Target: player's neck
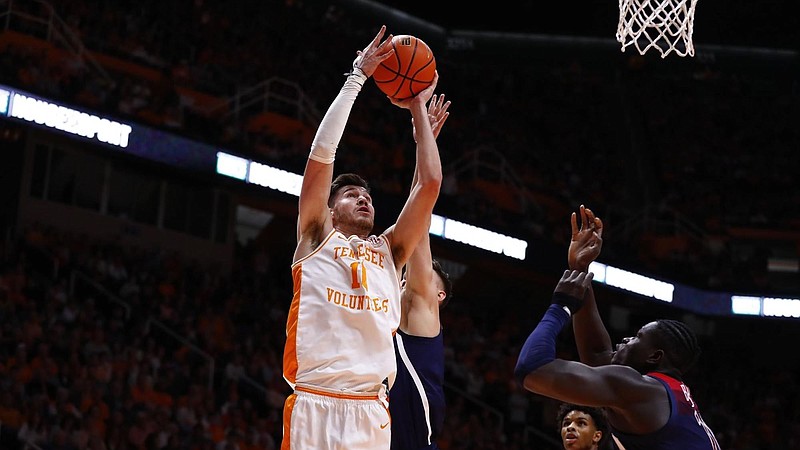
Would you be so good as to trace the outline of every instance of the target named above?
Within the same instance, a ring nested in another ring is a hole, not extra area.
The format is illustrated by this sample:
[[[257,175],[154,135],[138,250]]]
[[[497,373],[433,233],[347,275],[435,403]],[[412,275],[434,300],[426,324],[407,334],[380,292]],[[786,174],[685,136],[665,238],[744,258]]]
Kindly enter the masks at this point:
[[[357,236],[362,239],[366,239],[370,234],[371,229],[366,231],[362,228],[357,227],[353,227],[337,226],[336,230],[348,237],[353,235]]]

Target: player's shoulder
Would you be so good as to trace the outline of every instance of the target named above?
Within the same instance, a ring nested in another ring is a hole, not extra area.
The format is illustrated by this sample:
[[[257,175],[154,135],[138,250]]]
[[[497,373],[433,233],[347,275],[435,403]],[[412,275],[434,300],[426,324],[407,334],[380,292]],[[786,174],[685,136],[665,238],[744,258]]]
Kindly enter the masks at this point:
[[[388,240],[391,240],[391,236],[393,235],[396,224],[393,224],[387,228],[378,235],[383,236]]]
[[[654,377],[647,374],[643,374],[634,368],[623,364],[609,364],[596,367],[597,370],[610,382],[623,387],[634,389],[640,392],[651,391],[657,388],[663,391],[663,385]]]

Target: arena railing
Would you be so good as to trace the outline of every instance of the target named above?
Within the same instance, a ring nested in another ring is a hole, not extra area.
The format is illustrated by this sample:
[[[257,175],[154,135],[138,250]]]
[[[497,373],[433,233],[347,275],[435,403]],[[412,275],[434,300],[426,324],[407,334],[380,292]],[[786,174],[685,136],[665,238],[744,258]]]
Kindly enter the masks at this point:
[[[13,31],[38,37],[62,47],[81,60],[97,75],[107,82],[111,83],[113,79],[85,46],[82,41],[56,12],[54,8],[50,3],[40,0],[8,0],[7,9],[0,14],[0,19],[5,31]]]

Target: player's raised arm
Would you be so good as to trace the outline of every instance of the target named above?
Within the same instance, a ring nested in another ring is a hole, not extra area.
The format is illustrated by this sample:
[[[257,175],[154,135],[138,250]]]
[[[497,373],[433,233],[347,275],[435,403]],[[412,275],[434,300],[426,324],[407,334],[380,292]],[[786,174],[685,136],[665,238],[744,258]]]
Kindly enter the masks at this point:
[[[428,115],[427,103],[431,100],[439,78],[437,72],[431,85],[412,98],[404,101],[391,100],[396,105],[407,109],[411,112],[414,134],[417,142],[416,153],[415,182],[412,187],[408,198],[396,222],[386,233],[390,240],[395,261],[399,268],[405,264],[421,238],[429,232],[428,222],[438,197],[442,181],[442,168],[435,136]]]
[[[438,283],[434,283],[433,261],[430,246],[430,237],[427,231],[421,238],[406,265],[405,273],[407,302],[404,306],[403,317],[401,321],[401,327],[405,332],[417,336],[433,337],[439,334],[440,330],[439,311],[440,303],[447,294],[438,288]],[[444,95],[433,95],[429,103],[427,116],[434,138],[438,138],[440,132],[449,115],[448,108],[452,102],[446,100]],[[412,188],[417,184],[418,176],[415,168]],[[426,228],[430,229],[430,215],[428,217]],[[415,143],[417,140],[415,126],[413,132]]]
[[[583,301],[583,307],[573,315],[573,330],[580,360],[587,365],[594,366],[609,364],[612,356],[612,342],[598,311],[591,283],[587,288]],[[602,246],[603,223],[600,218],[595,216],[592,210],[581,204],[579,214],[571,213],[571,240],[568,252],[568,261],[570,269],[588,272],[590,264],[599,256]],[[577,222],[580,217],[580,226]]]
[[[326,112],[312,142],[310,155],[305,168],[299,199],[298,211],[297,237],[299,245],[295,256],[296,260],[313,250],[319,242],[332,228],[332,224],[328,207],[328,202],[333,174],[333,165],[337,148],[341,139],[354,102],[365,82],[373,74],[379,63],[392,55],[394,51],[391,45],[391,34],[382,40],[386,27],[382,26],[376,36],[363,50],[359,50],[352,69],[340,91]]]

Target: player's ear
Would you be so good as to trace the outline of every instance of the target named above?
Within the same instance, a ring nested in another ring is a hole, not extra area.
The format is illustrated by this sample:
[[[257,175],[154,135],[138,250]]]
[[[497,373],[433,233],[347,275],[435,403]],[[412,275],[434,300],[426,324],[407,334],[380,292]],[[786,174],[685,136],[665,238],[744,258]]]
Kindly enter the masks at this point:
[[[665,353],[662,349],[657,349],[651,353],[647,358],[647,362],[652,364],[657,365],[661,363],[665,357]]]

